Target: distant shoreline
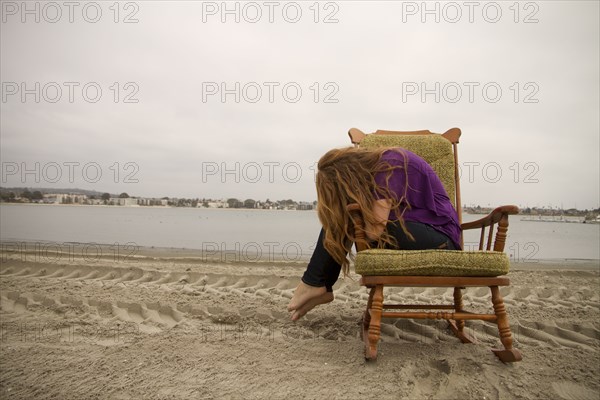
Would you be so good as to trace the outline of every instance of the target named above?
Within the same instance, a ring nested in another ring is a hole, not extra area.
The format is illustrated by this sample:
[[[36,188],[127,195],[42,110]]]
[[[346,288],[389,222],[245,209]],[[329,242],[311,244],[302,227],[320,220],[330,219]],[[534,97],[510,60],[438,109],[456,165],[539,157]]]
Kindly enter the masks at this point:
[[[302,211],[300,212],[309,211],[317,211],[314,209],[310,210],[290,209],[279,209],[271,208],[273,209],[253,208],[233,208],[227,207],[223,208],[215,207],[189,207],[167,206],[153,206],[131,205],[106,205],[102,204],[97,205],[89,204],[65,204],[43,203],[27,203],[5,202],[0,202],[0,206],[6,205],[13,206],[17,205],[18,206],[49,206],[72,207],[95,207],[118,208],[128,208],[151,209],[191,209],[214,210],[233,210],[256,211]]]

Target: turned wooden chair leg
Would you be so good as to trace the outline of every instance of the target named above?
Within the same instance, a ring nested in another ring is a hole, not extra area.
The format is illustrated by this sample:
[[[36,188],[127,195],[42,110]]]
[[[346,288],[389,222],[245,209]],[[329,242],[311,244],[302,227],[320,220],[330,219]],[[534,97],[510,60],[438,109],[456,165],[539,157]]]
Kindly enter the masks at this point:
[[[500,339],[505,349],[491,349],[502,362],[512,362],[521,361],[522,359],[520,352],[512,347],[513,341],[507,314],[502,297],[499,290],[498,286],[491,286],[492,300],[495,313],[497,317],[497,321]]]
[[[376,285],[372,290],[373,292],[371,306],[369,307],[370,321],[368,328],[368,333],[365,339],[365,359],[374,360],[377,358],[377,347],[380,336],[381,328],[381,318],[383,306],[383,285]]]
[[[369,292],[369,296],[366,309],[363,315],[361,334],[361,339],[366,340],[364,339],[368,337],[368,332],[370,321],[371,321],[370,310],[372,304],[374,292],[375,292],[375,287],[371,287]]]
[[[474,343],[475,341],[473,338],[464,332],[464,328],[465,324],[464,320],[448,320],[450,327],[456,336],[464,343]],[[460,312],[464,311],[464,307],[462,299],[462,287],[455,287],[453,292],[454,302],[454,308],[455,312]]]

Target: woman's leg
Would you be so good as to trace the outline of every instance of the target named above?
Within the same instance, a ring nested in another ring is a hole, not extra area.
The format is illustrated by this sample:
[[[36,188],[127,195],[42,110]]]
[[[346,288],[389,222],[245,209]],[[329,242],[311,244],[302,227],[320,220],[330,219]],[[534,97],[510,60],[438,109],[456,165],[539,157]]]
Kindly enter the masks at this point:
[[[341,267],[326,250],[323,244],[324,234],[323,228],[321,229],[315,249],[300,283],[294,292],[294,294],[288,306],[288,311],[293,312],[291,317],[294,321],[300,318],[317,305],[327,303],[333,300],[333,291],[332,287],[339,275]]]
[[[452,242],[447,236],[428,225],[416,222],[406,221],[405,225],[416,241],[413,241],[405,234],[398,222],[388,223],[386,228],[388,233],[397,240],[397,245],[391,248],[410,250],[435,249],[441,248],[454,250],[455,248]],[[328,292],[332,292],[332,287],[337,280],[341,271],[341,265],[335,261],[325,248],[323,243],[324,239],[324,230],[321,229],[316,246],[306,270],[301,281],[310,286],[317,287],[325,286]]]
[[[293,311],[292,320],[297,320],[317,305],[333,301],[332,287],[337,280],[341,271],[341,267],[326,250],[323,244],[324,232],[322,228],[314,252],[300,283],[296,289],[291,301],[288,306],[288,311]],[[455,250],[455,246],[447,236],[428,225],[416,222],[408,221],[404,224],[415,240],[413,241],[405,234],[398,222],[388,223],[386,228],[389,234],[396,239],[398,244],[392,248],[410,250],[435,249],[442,249]]]
[[[335,261],[333,257],[328,253],[323,244],[324,238],[324,230],[321,229],[316,245],[306,270],[301,281],[310,286],[320,287],[325,285],[327,292],[332,292],[332,286],[337,280],[341,271],[341,265]]]

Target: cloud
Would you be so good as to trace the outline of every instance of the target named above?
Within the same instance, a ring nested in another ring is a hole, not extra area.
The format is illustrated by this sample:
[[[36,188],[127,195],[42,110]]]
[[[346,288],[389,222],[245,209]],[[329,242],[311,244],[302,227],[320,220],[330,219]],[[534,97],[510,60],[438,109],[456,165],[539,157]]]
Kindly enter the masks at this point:
[[[4,9],[1,37],[3,94],[1,135],[3,163],[98,162],[109,177],[111,165],[132,162],[139,166],[139,183],[129,187],[121,181],[106,180],[93,184],[81,179],[79,183],[92,189],[149,196],[288,198],[315,200],[313,165],[328,148],[350,145],[345,132],[352,126],[371,132],[380,129],[429,129],[438,133],[456,125],[464,130],[459,153],[463,162],[498,163],[503,175],[496,183],[484,176],[462,183],[466,204],[506,203],[598,207],[599,59],[598,4],[594,2],[519,2],[518,16],[512,3],[498,2],[501,12],[498,22],[492,2],[481,2],[472,11],[462,3],[427,3],[428,14],[420,2],[346,2],[318,3],[318,16],[313,3],[297,3],[303,14],[294,24],[296,6],[289,2],[277,3],[269,23],[269,8],[262,3],[226,3],[230,10],[238,9],[240,23],[235,22],[236,13],[222,14],[222,2],[131,2],[137,7],[120,5],[117,24],[109,3],[99,3],[103,15],[97,23],[87,22],[77,7],[69,24],[65,7],[58,23],[46,22],[40,3],[40,23],[35,23],[30,15],[21,23],[21,10]],[[302,178],[294,183],[280,173],[279,179],[249,182],[251,163],[259,164],[265,177],[269,166],[301,165]],[[10,82],[35,90],[35,81],[40,83],[38,104],[33,95],[7,94]],[[206,177],[206,166],[214,163],[240,172]],[[524,183],[526,165],[537,165],[537,182]],[[62,98],[54,104],[47,99],[55,95],[48,83],[55,82],[62,88]],[[17,174],[2,182],[3,186],[22,185]],[[101,87],[101,99],[91,103],[95,87]],[[66,82],[76,82],[71,103]],[[24,182],[29,186],[52,186],[43,182]],[[139,19],[137,23],[122,23],[126,17]],[[262,19],[250,23],[258,9]],[[338,23],[322,23],[328,17]],[[19,8],[24,3],[8,2]]]

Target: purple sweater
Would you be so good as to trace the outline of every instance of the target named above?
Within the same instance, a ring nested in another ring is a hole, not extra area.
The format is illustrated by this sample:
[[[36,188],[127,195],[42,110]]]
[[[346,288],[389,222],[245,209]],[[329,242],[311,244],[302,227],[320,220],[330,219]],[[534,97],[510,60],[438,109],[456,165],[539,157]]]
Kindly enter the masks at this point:
[[[419,156],[407,150],[402,149],[407,159],[407,168],[405,172],[405,163],[403,155],[395,151],[387,151],[382,154],[381,160],[395,166],[397,165],[403,167],[393,170],[389,180],[389,189],[398,199],[404,194],[406,183],[406,173],[408,177],[409,188],[406,193],[406,200],[410,206],[403,214],[403,220],[427,224],[448,236],[457,248],[461,248],[460,243],[461,230],[457,214],[440,180],[430,165]],[[376,173],[375,180],[380,187],[385,187],[386,181],[386,176],[389,172]],[[398,218],[392,210],[389,218],[393,220]],[[375,197],[380,198],[380,194]]]

